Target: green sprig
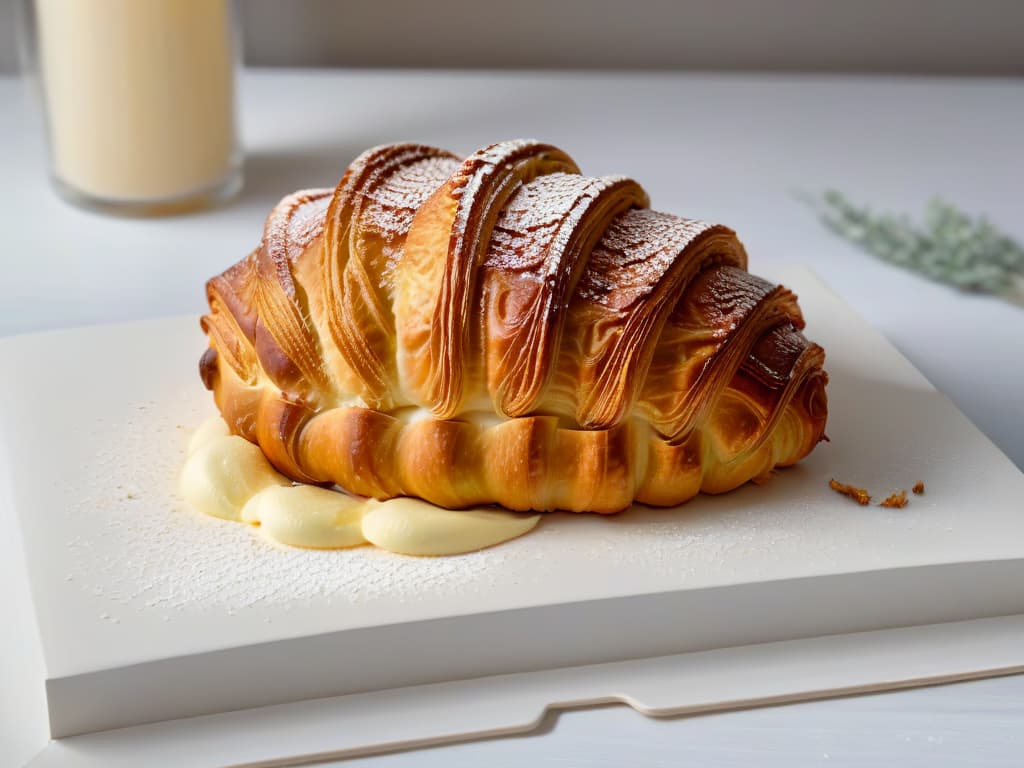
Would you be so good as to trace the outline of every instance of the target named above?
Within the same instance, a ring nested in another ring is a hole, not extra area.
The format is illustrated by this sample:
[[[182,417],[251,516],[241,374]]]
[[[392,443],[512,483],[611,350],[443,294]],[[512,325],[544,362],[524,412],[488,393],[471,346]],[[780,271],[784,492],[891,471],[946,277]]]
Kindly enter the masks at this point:
[[[923,224],[918,225],[907,216],[873,212],[869,207],[857,207],[836,190],[828,190],[818,199],[809,199],[824,225],[838,235],[880,259],[965,291],[994,295],[1024,307],[1024,247],[1001,232],[985,216],[975,219],[948,203],[936,198],[927,203]]]

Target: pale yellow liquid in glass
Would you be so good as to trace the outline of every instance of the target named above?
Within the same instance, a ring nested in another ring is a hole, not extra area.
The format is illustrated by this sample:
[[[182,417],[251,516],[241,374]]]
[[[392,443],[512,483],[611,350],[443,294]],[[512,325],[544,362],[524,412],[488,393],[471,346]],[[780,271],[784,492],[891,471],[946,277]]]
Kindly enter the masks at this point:
[[[230,12],[226,0],[36,0],[39,70],[48,117],[53,172],[59,182],[81,195],[107,200],[151,202],[180,199],[220,184],[235,171],[238,160],[234,105],[234,60]]]

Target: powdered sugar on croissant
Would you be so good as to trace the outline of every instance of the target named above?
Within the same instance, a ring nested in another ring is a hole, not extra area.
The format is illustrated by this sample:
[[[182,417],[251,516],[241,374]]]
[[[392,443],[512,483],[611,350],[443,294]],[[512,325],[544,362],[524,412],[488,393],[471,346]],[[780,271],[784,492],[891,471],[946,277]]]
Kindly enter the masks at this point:
[[[635,501],[672,506],[699,492],[724,492],[806,456],[822,437],[827,413],[823,350],[802,336],[803,321],[794,294],[746,272],[746,253],[731,229],[653,211],[642,188],[628,178],[584,178],[570,157],[554,147],[529,140],[494,144],[463,160],[436,148],[404,144],[372,148],[354,161],[335,190],[310,190],[289,195],[269,214],[261,243],[248,257],[207,283],[210,312],[201,323],[211,342],[199,368],[231,430],[258,444],[276,468],[298,481],[336,484],[353,493],[381,498],[409,495],[454,508],[494,502],[515,509],[617,512]]]

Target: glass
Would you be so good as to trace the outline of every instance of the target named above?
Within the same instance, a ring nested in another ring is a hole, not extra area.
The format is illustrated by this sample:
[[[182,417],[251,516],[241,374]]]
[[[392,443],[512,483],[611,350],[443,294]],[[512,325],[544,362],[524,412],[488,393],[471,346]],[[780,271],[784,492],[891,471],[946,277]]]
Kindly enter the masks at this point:
[[[235,103],[235,76],[240,57],[232,4],[227,0],[23,0],[23,52],[28,74],[35,79],[45,113],[53,184],[63,197],[82,206],[125,215],[162,215],[205,207],[229,198],[242,187],[242,153],[238,142]]]

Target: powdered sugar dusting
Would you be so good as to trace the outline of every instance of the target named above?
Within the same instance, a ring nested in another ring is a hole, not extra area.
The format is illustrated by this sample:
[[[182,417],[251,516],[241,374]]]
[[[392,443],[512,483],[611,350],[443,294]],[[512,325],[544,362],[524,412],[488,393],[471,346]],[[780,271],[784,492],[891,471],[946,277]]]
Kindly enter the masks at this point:
[[[311,193],[310,199],[305,199],[295,207],[288,218],[287,235],[287,255],[290,260],[296,259],[314,239],[320,235],[323,230],[326,212],[331,200],[331,190],[319,190]]]
[[[365,205],[360,212],[360,226],[370,229],[386,239],[390,240],[407,235],[417,210],[458,167],[458,160],[449,157],[437,156],[423,159],[400,167],[380,184],[367,191]]]
[[[475,242],[464,240],[468,236],[473,237],[477,233],[468,231],[477,207],[488,202],[487,196],[491,189],[516,162],[534,154],[558,151],[534,140],[520,139],[496,143],[479,150],[465,160],[457,175],[453,176],[452,194],[459,202],[453,227],[457,240],[455,251],[461,254],[463,247],[475,247]],[[578,173],[578,169],[568,157],[562,156],[560,164],[567,173]]]
[[[647,209],[633,209],[619,216],[608,229],[593,252],[579,286],[579,293],[583,298],[618,309],[624,309],[653,290],[662,277],[694,238],[715,225],[706,222],[688,219]]]
[[[320,602],[356,605],[374,599],[412,600],[421,595],[455,595],[487,588],[489,575],[507,558],[501,547],[453,557],[415,558],[391,554],[369,546],[346,550],[308,550],[279,546],[264,538],[252,526],[211,518],[189,509],[174,490],[191,430],[166,418],[155,403],[139,403],[134,409],[136,416],[117,425],[99,424],[97,450],[83,470],[98,480],[66,514],[98,518],[94,536],[81,536],[65,542],[75,568],[65,578],[95,597],[103,597],[124,609],[161,612],[168,619],[180,610],[238,611],[254,607]],[[201,423],[202,417],[194,413],[193,424]],[[116,433],[116,441],[102,439]]]
[[[366,191],[362,206],[359,211],[357,224],[360,237],[373,236],[381,239],[384,263],[380,269],[380,287],[387,289],[394,283],[394,271],[401,256],[405,240],[416,212],[459,166],[458,159],[442,155],[429,157],[403,165],[387,176],[382,183]]]
[[[596,178],[564,173],[555,173],[539,177],[520,187],[501,211],[491,238],[485,267],[505,271],[530,272],[542,277],[556,274],[563,266],[562,259],[577,228],[582,225],[585,214],[598,195],[621,179],[615,178]]]
[[[126,407],[117,423],[97,419],[88,436],[92,450],[82,463],[82,475],[95,479],[64,512],[68,518],[96,520],[87,533],[63,540],[68,571],[64,580],[97,602],[100,620],[117,624],[135,612],[171,621],[178,615],[325,606],[354,609],[381,602],[408,604],[452,598],[488,605],[489,595],[546,594],[551,585],[569,578],[586,585],[587,596],[614,595],[645,573],[662,588],[721,581],[750,553],[764,559],[764,551],[800,534],[813,512],[791,502],[785,515],[775,511],[770,529],[759,523],[768,507],[760,502],[766,489],[753,489],[739,505],[723,497],[700,498],[675,511],[636,507],[616,516],[551,513],[528,535],[484,551],[451,557],[412,558],[366,546],[348,550],[302,550],[274,544],[248,525],[211,518],[188,509],[175,490],[189,436],[209,413],[209,406],[188,393],[175,402],[142,402]]]
[[[273,259],[279,264],[278,269],[287,268],[283,260],[291,261],[297,258],[305,249],[323,230],[325,216],[333,190],[327,189],[310,189],[296,192],[286,197],[273,209],[266,222],[263,244]]]

